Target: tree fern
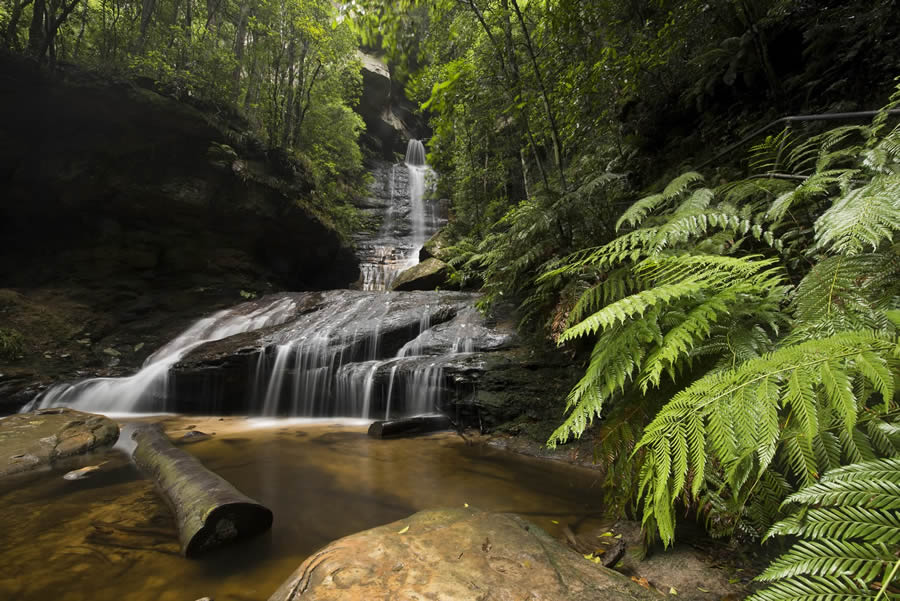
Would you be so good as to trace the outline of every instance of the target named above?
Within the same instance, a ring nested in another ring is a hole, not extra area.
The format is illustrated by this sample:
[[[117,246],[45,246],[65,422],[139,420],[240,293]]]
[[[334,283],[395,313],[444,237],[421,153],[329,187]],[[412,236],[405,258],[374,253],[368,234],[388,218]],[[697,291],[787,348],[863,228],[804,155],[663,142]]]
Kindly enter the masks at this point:
[[[878,175],[864,186],[848,190],[815,222],[816,242],[819,248],[845,255],[857,255],[867,250],[876,251],[882,242],[891,240],[896,232],[900,230],[900,174]]]
[[[672,471],[672,449],[684,445],[693,450],[687,457],[687,468],[694,475],[689,493],[695,498],[704,484],[709,456],[714,458],[723,471],[724,481],[735,497],[742,497],[774,459],[773,446],[777,447],[793,470],[809,480],[814,480],[818,472],[812,442],[821,429],[836,428],[847,431],[855,428],[858,412],[848,408],[847,391],[823,383],[838,372],[840,380],[861,379],[881,392],[888,403],[893,400],[893,379],[888,365],[900,355],[896,335],[862,331],[845,333],[786,347],[729,371],[709,374],[676,395],[660,412],[646,429],[639,446],[648,448],[647,466],[652,474],[642,492],[646,510],[655,516],[661,538],[669,544],[674,536],[673,503],[686,491],[679,483],[681,476]],[[833,416],[823,423],[819,415]],[[751,481],[747,477],[749,473],[758,474]]]
[[[788,497],[786,503],[798,507],[792,515],[772,527],[767,536],[792,535],[802,539],[775,561],[756,579],[773,584],[749,597],[747,601],[783,601],[813,597],[831,601],[845,601],[884,598],[896,600],[900,595],[890,592],[892,582],[897,576],[898,557],[897,552],[900,547],[900,457],[890,457],[878,460],[850,465],[830,471],[824,475],[821,481]]]

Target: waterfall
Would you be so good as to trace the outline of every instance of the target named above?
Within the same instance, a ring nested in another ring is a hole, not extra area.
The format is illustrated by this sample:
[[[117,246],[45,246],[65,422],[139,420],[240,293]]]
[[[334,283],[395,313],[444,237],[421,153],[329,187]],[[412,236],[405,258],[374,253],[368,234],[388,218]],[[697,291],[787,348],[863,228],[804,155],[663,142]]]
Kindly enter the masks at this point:
[[[87,411],[135,413],[167,410],[166,401],[170,368],[194,348],[202,344],[237,334],[283,323],[294,313],[295,305],[290,298],[279,298],[267,303],[250,303],[220,312],[198,321],[146,359],[141,370],[132,376],[120,378],[92,378],[72,384],[60,384],[52,387],[23,408],[22,412],[56,406],[67,406]]]
[[[361,273],[360,288],[365,291],[388,291],[399,273],[417,264],[420,250],[429,237],[435,233],[441,224],[433,202],[426,199],[435,174],[427,164],[425,147],[420,140],[409,140],[404,162],[390,167],[376,169],[372,194],[383,202],[382,226],[374,239],[360,240],[358,246],[361,263]]]
[[[412,139],[408,142],[405,158],[405,163],[410,166],[424,166],[426,163],[426,156],[425,148],[422,142],[418,140]]]
[[[478,350],[470,331],[479,319],[472,295],[447,292],[386,292],[398,273],[418,263],[420,249],[437,228],[434,208],[426,199],[433,177],[422,141],[409,140],[404,163],[376,168],[377,206],[387,207],[381,229],[374,239],[361,241],[362,291],[290,293],[246,303],[201,319],[150,356],[135,375],[119,378],[94,378],[51,387],[22,410],[64,405],[88,411],[129,413],[177,410],[243,412],[259,415],[327,416],[377,418],[436,411],[448,390],[446,366],[457,355]],[[193,373],[182,365],[203,352],[198,347],[216,341],[213,364]],[[230,347],[225,339],[240,333],[238,344],[246,344],[222,355],[220,349]]]

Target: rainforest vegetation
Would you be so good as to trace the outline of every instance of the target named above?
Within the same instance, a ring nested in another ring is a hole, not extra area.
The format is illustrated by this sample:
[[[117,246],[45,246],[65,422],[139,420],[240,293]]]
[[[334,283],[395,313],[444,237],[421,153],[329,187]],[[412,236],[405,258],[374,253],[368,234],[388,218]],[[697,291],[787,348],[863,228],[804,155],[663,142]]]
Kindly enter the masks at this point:
[[[235,119],[268,148],[282,150],[298,161],[315,181],[316,203],[340,217],[348,217],[349,209],[341,205],[347,197],[363,189],[366,179],[357,138],[364,124],[353,108],[362,90],[356,38],[347,22],[337,23],[334,4],[326,0],[249,1],[215,0],[200,3],[193,0],[11,0],[0,5],[0,43],[9,51],[21,53],[47,64],[75,63],[108,74],[146,80],[163,93],[191,102],[216,119]]]
[[[900,7],[895,0],[635,0],[626,2],[553,0],[358,0],[339,6],[324,0],[15,0],[0,7],[4,45],[43,62],[70,61],[151,80],[180,96],[243,115],[259,137],[310,165],[326,204],[359,191],[365,180],[358,136],[362,121],[351,111],[361,88],[356,47],[382,52],[431,127],[428,161],[440,175],[439,193],[451,199],[452,281],[484,292],[482,307],[515,304],[522,331],[578,362],[585,374],[559,406],[560,424],[547,443],[554,446],[591,433],[609,482],[618,482],[616,502],[642,519],[648,537],[672,544],[678,520],[696,518],[714,535],[753,543],[784,535],[795,544],[763,574],[758,600],[897,598],[900,539],[900,237]]]
[[[760,577],[772,583],[757,599],[857,599],[895,595],[900,535],[897,459],[900,441],[896,387],[900,365],[900,171],[900,131],[897,127],[895,77],[900,74],[897,3],[715,0],[711,2],[540,2],[516,0],[370,3],[359,7],[366,42],[383,44],[408,76],[407,90],[430,113],[435,134],[428,145],[445,193],[453,198],[456,279],[483,288],[485,307],[512,300],[520,307],[521,327],[547,337],[585,364],[584,375],[568,396],[565,419],[548,441],[555,446],[597,427],[595,455],[610,463],[610,481],[622,482],[649,535],[673,542],[677,515],[696,515],[714,535],[753,541],[787,533],[800,541]],[[878,113],[832,121],[779,117],[880,109]]]

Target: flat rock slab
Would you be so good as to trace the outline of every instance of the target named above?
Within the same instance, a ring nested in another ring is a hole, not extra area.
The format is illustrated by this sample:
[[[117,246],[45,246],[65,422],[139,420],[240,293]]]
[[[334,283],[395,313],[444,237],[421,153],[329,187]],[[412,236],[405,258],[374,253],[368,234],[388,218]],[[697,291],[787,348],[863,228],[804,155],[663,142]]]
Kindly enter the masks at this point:
[[[659,598],[620,574],[588,561],[535,526],[512,514],[498,514],[468,508],[430,510],[417,513],[406,519],[339,539],[308,558],[268,601],[565,601],[641,601]]]
[[[0,420],[0,477],[27,471],[51,464],[56,460],[89,452],[97,448],[114,444],[120,434],[117,423],[104,416],[81,412],[65,408],[52,408],[7,417]]]

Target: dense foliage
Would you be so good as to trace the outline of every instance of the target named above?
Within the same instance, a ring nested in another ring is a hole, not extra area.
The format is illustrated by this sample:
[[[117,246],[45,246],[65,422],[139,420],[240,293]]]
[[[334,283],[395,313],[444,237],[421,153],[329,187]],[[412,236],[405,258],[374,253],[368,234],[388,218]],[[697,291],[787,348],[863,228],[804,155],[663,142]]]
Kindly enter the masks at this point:
[[[804,122],[716,155],[734,141],[783,115],[874,109],[887,103],[900,69],[896,2],[808,2],[803,0],[656,2],[482,0],[377,2],[352,2],[367,42],[382,41],[410,74],[406,91],[420,101],[435,130],[428,145],[445,193],[452,198],[456,280],[483,288],[486,307],[506,299],[519,304],[523,327],[542,332],[586,364],[584,375],[568,396],[565,419],[549,441],[552,446],[582,435],[599,421],[596,456],[610,462],[644,519],[646,531],[672,543],[677,509],[695,511],[714,534],[759,540],[794,508],[829,469],[898,455],[896,379],[900,370],[900,130],[894,128],[897,97],[869,125]],[[766,572],[771,578],[799,577],[779,584],[759,599],[884,597],[897,541],[878,534],[876,552],[855,541],[842,548],[843,557],[826,556],[843,543],[810,543]],[[847,516],[874,509],[858,496],[836,496],[834,511]],[[896,528],[896,512],[878,518]],[[814,535],[798,526],[775,531]],[[821,579],[839,574],[831,589]]]
[[[361,118],[352,110],[361,90],[360,66],[356,55],[357,41],[347,22],[340,22],[334,3],[325,0],[175,0],[14,0],[0,9],[0,46],[30,55],[42,62],[69,61],[102,71],[148,80],[160,91],[194,103],[216,118],[234,121],[262,139],[268,148],[284,149],[306,168],[316,183],[316,203],[339,217],[347,213],[336,204],[364,186],[365,174],[357,139],[363,126]]]

